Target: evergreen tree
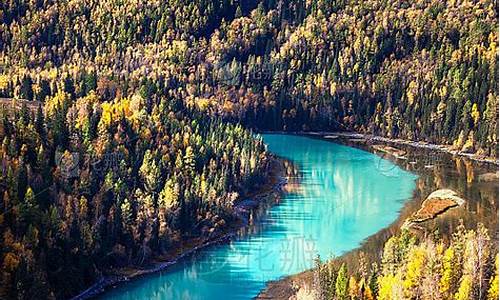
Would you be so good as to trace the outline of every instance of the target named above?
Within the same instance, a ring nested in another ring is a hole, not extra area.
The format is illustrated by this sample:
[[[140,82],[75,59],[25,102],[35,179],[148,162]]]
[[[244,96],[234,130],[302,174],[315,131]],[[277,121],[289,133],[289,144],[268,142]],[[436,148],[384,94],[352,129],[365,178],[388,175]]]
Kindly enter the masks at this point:
[[[342,264],[342,265],[339,270],[336,278],[335,289],[335,294],[337,299],[342,300],[347,299],[348,293],[348,286],[347,269],[345,264]]]

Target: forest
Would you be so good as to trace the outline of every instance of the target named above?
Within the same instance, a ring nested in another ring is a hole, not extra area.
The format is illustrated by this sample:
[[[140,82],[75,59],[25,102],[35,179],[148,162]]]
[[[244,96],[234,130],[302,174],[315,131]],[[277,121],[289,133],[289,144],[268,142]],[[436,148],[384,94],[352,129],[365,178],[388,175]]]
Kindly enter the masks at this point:
[[[154,255],[166,253],[174,242],[195,235],[214,235],[236,218],[231,206],[240,194],[244,194],[260,181],[265,168],[266,156],[263,142],[238,125],[226,124],[200,116],[192,119],[173,111],[170,103],[163,98],[150,105],[141,96],[100,103],[96,95],[91,94],[73,102],[70,96],[61,92],[54,97],[46,99],[45,108],[32,113],[25,107],[11,116],[4,113],[2,120],[2,144],[0,152],[2,163],[2,254],[1,295],[3,299],[66,298],[93,283],[105,268],[147,263]]]
[[[420,241],[408,231],[404,231],[400,235],[391,237],[385,244],[380,265],[374,263],[370,266],[366,265],[366,260],[360,255],[361,266],[359,270],[348,270],[345,263],[340,264],[335,261],[322,264],[318,257],[314,273],[314,285],[312,290],[301,290],[303,299],[337,299],[341,300],[370,299],[388,300],[393,299],[453,299],[457,300],[478,299],[497,300],[499,296],[498,267],[498,250],[496,242],[491,241],[488,231],[480,223],[476,230],[466,230],[463,225],[459,226],[448,242],[437,236],[430,236]]]
[[[398,0],[378,1],[345,0],[329,1],[266,0],[253,2],[223,1],[133,1],[38,1],[6,1],[2,3],[0,57],[2,72],[0,76],[0,96],[42,101],[62,90],[78,99],[93,91],[103,100],[108,101],[141,91],[146,99],[155,93],[180,101],[188,107],[257,129],[294,131],[303,130],[348,130],[385,136],[452,145],[458,150],[494,157],[498,154],[498,53],[498,1],[416,1],[412,3]]]
[[[234,201],[264,181],[269,157],[263,142],[253,131],[273,130],[286,131],[352,131],[453,146],[455,150],[491,157],[498,157],[498,1],[494,0],[419,0],[411,2],[399,0],[344,0],[330,1],[268,0],[248,1],[172,0],[164,1],[110,0],[9,0],[0,2],[0,128],[2,168],[0,182],[0,264],[0,299],[69,298],[90,285],[107,269],[127,265],[143,265],[156,256],[169,251],[174,242],[187,237],[212,234],[223,229],[236,217],[232,208]],[[428,243],[404,246],[426,256],[431,246],[445,254],[444,245]],[[378,283],[406,279],[396,269],[381,274]],[[468,291],[487,293],[488,280],[483,287],[462,287]],[[415,276],[403,293],[414,292]]]

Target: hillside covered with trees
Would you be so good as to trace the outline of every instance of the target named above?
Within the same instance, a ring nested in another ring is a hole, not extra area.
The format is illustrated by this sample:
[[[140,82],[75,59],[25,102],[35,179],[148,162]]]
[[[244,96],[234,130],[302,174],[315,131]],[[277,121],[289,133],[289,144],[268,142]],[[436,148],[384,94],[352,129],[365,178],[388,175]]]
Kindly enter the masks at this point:
[[[170,103],[164,98],[153,100],[155,104],[149,104],[139,96],[101,103],[94,94],[75,100],[62,92],[46,99],[44,114],[40,108],[35,115],[26,109],[12,116],[3,114],[1,129],[3,138],[0,154],[2,162],[2,211],[0,222],[2,233],[2,267],[0,295],[4,299],[67,298],[93,283],[107,268],[148,263],[154,256],[167,253],[171,246],[180,240],[195,236],[209,236],[217,234],[237,218],[232,208],[234,201],[262,180],[266,165],[266,157],[263,142],[238,125],[231,125],[201,117],[189,117],[173,111]]]
[[[393,236],[385,243],[381,264],[368,265],[361,255],[360,270],[349,270],[343,262],[335,261],[323,264],[317,259],[314,276],[314,283],[312,289],[303,289],[299,292],[301,299],[377,299],[381,300],[402,299],[453,299],[457,300],[480,299],[498,299],[499,295],[498,268],[498,245],[491,240],[487,230],[480,223],[477,230],[465,230],[464,226],[459,226],[448,242],[436,236],[425,238],[419,242],[411,233],[406,231],[397,236]]]
[[[461,150],[488,156],[498,156],[498,2],[494,0],[479,1],[395,0],[381,1],[371,0],[309,1],[287,0],[238,1],[180,0],[158,1],[116,0],[12,0],[0,2],[0,97],[2,102],[0,130],[1,146],[0,212],[1,250],[0,298],[68,298],[91,284],[108,268],[131,264],[142,265],[154,256],[168,251],[174,240],[218,231],[234,218],[232,202],[261,181],[268,162],[263,143],[248,130],[345,130],[452,145]]]
[[[457,149],[492,156],[497,156],[498,134],[498,31],[498,1],[396,1],[324,1],[268,0],[252,2],[222,1],[108,1],[70,1],[11,1],[2,3],[0,57],[3,69],[0,79],[0,96],[42,101],[62,90],[79,99],[94,90],[102,100],[108,101],[141,90],[146,98],[155,93],[180,101],[205,113],[239,121],[252,128],[282,130],[351,130],[392,137],[454,145]]]

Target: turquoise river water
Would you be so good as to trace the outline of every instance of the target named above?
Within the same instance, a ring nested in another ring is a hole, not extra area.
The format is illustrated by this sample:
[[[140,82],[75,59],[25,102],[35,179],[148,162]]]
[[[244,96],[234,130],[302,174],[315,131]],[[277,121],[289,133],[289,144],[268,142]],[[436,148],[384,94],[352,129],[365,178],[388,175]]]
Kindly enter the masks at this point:
[[[262,136],[270,151],[293,162],[300,171],[300,187],[291,192],[284,194],[279,204],[269,209],[262,218],[254,232],[235,239],[229,243],[210,247],[180,261],[166,270],[123,284],[100,296],[104,299],[249,299],[256,296],[268,280],[273,280],[311,268],[314,257],[318,254],[323,258],[343,253],[359,246],[364,239],[392,223],[396,218],[405,201],[410,198],[415,187],[416,175],[403,170],[392,163],[368,152],[327,141],[294,135],[266,134]]]

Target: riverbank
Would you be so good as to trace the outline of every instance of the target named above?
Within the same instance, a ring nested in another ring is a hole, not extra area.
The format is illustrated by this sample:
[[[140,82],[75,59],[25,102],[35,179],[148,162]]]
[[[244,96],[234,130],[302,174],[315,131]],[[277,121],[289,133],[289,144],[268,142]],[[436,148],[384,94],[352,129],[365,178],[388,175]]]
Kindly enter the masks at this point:
[[[384,244],[388,238],[401,232],[402,227],[425,207],[428,208],[429,202],[425,202],[436,190],[451,188],[467,199],[460,205],[448,205],[444,207],[433,207],[432,213],[416,226],[412,226],[411,230],[422,236],[439,230],[443,235],[450,233],[462,222],[468,227],[472,227],[479,222],[485,223],[492,233],[494,239],[498,240],[498,173],[498,159],[475,157],[468,154],[455,152],[444,146],[390,139],[361,134],[328,132],[314,133],[300,132],[299,134],[336,142],[368,151],[390,160],[403,169],[416,173],[419,177],[413,197],[406,202],[397,219],[388,227],[367,238],[358,248],[343,254],[335,259],[347,264],[349,269],[359,269],[360,256],[369,263],[379,261]],[[310,270],[270,282],[255,299],[293,299],[301,288],[311,288],[313,280],[313,272]],[[391,170],[387,170],[387,176],[391,176]]]
[[[256,192],[250,193],[235,202],[233,208],[239,220],[234,223],[229,225],[223,230],[208,237],[196,237],[174,244],[171,251],[165,255],[156,257],[150,264],[140,267],[129,267],[109,270],[93,285],[76,296],[71,299],[75,300],[80,300],[92,298],[122,283],[150,274],[162,271],[175,264],[181,259],[190,255],[204,248],[214,245],[227,242],[237,235],[239,231],[252,223],[252,213],[261,207],[269,204],[280,197],[283,187],[287,183],[286,174],[287,171],[285,161],[279,158],[272,156],[270,161],[265,184]]]
[[[396,138],[394,139],[370,134],[366,134],[351,132],[333,132],[321,131],[317,132],[301,131],[296,132],[281,132],[283,133],[303,135],[314,137],[318,137],[332,141],[339,139],[347,139],[351,142],[359,144],[362,143],[366,143],[373,144],[380,143],[388,145],[394,145],[409,146],[417,148],[446,153],[467,158],[475,161],[495,164],[495,165],[499,166],[499,161],[498,157],[487,157],[487,156],[464,152],[454,149],[452,145],[434,144],[421,141],[415,141]],[[278,133],[277,131],[272,133]]]

